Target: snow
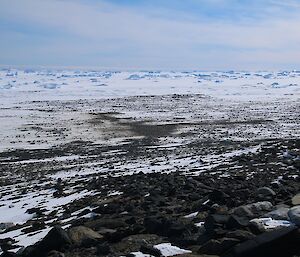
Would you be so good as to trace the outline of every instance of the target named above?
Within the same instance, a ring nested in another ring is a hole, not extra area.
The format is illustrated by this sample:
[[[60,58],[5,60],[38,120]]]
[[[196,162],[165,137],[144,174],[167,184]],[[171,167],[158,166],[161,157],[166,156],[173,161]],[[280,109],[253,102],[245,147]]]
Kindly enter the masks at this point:
[[[193,252],[189,250],[185,250],[180,248],[176,246],[171,245],[171,243],[160,243],[162,244],[154,245],[154,248],[159,249],[163,257],[173,256],[183,254],[187,254]],[[152,255],[141,253],[143,252],[131,252],[137,257],[152,257]]]
[[[57,210],[61,207],[75,200],[91,194],[93,193],[86,190],[80,192],[76,192],[72,194],[58,198],[54,198],[52,195],[54,191],[50,189],[51,190],[41,190],[37,192],[33,192],[25,194],[16,200],[14,200],[6,196],[0,198],[0,222],[12,222],[16,224],[22,224],[31,219],[34,218],[34,214],[30,214],[26,213],[27,209],[38,207],[42,208],[46,208],[48,213],[56,209]]]
[[[21,99],[25,101],[34,100],[61,100],[103,98],[120,97],[134,95],[152,95],[197,93],[225,99],[255,100],[259,99],[264,100],[268,99],[273,100],[283,98],[295,98],[299,97],[300,74],[297,72],[286,72],[283,76],[281,72],[217,72],[159,72],[155,73],[150,71],[138,72],[112,72],[90,71],[54,70],[50,71],[36,70],[29,73],[23,70],[12,70],[8,72],[18,72],[13,76],[7,76],[8,71],[4,70],[0,71],[0,98],[7,98],[8,101],[15,102]]]
[[[189,214],[183,217],[188,218],[193,218],[197,216],[199,212],[196,212]]]
[[[171,245],[171,243],[163,243],[161,244],[155,245],[154,248],[159,249],[161,251],[162,255],[166,257],[171,256],[182,254],[192,253],[191,252],[190,250],[185,250],[180,248],[176,246]]]
[[[257,218],[250,221],[250,222],[254,223],[258,223],[262,226],[267,230],[271,230],[280,227],[287,227],[292,225],[294,224],[286,220],[275,220],[271,218]]]

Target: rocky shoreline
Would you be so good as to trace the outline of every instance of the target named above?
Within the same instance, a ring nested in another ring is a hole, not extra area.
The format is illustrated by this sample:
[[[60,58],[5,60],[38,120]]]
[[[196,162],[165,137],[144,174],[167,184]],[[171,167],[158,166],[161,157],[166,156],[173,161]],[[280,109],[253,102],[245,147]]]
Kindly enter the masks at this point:
[[[217,169],[190,175],[186,172],[158,173],[142,173],[120,176],[105,175],[101,176],[94,175],[82,180],[85,188],[93,194],[72,202],[65,207],[60,219],[69,222],[62,224],[57,220],[50,223],[50,229],[46,236],[36,244],[18,249],[17,243],[11,238],[0,239],[2,253],[1,257],[19,256],[23,257],[130,256],[192,256],[275,257],[300,256],[300,179],[298,175],[300,168],[300,140],[282,140],[266,143],[259,153],[232,157],[236,168],[230,170],[230,176],[222,176]],[[45,214],[45,210],[38,208],[26,210],[37,218],[21,226],[1,222],[2,233],[22,229],[30,235],[45,227],[45,223],[55,217],[55,213]],[[66,194],[66,180],[58,178],[54,186],[54,196],[58,199]],[[224,164],[223,170],[231,168]]]

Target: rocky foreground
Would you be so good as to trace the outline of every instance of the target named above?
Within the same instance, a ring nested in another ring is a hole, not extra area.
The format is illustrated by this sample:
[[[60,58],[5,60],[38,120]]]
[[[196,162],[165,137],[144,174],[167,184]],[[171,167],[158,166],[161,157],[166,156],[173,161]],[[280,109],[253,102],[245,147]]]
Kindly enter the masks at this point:
[[[43,239],[33,245],[18,249],[18,244],[11,238],[0,239],[2,253],[1,257],[18,256],[22,257],[131,256],[194,256],[277,257],[300,256],[300,180],[299,176],[300,166],[300,139],[264,142],[260,152],[232,156],[230,168],[227,163],[212,170],[191,175],[187,172],[157,173],[142,173],[120,176],[94,176],[82,179],[80,183],[93,194],[73,202],[64,207],[61,220],[65,221],[69,219],[69,223],[62,223],[56,220],[51,223],[51,229]],[[57,213],[47,213],[41,208],[27,209],[27,213],[34,213],[36,218],[31,220],[24,225],[1,223],[2,233],[21,229],[25,230],[29,237],[44,227]],[[54,186],[55,190],[54,195],[58,199],[66,194],[67,183],[59,177]],[[228,171],[223,177],[224,169]]]

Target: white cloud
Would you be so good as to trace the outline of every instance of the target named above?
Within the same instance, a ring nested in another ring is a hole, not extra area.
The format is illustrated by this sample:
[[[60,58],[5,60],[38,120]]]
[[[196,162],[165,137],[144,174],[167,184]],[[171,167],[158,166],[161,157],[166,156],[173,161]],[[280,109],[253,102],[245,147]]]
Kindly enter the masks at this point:
[[[66,33],[66,37],[42,44],[34,51],[41,54],[46,63],[47,56],[46,51],[50,54],[56,54],[60,53],[62,58],[78,53],[82,54],[86,53],[97,56],[104,52],[111,53],[110,57],[106,55],[103,59],[109,66],[121,63],[131,66],[155,66],[155,61],[171,67],[173,66],[175,61],[184,63],[175,63],[183,66],[204,65],[217,67],[221,66],[232,65],[236,68],[240,65],[254,64],[256,58],[257,65],[264,61],[262,57],[268,58],[268,62],[285,63],[288,55],[291,63],[300,63],[299,58],[295,53],[300,52],[300,17],[291,17],[287,19],[282,19],[277,16],[272,19],[268,19],[252,23],[235,23],[222,21],[200,20],[167,19],[160,9],[159,16],[155,16],[149,11],[138,12],[137,10],[118,6],[99,1],[95,4],[88,4],[82,1],[54,0],[1,0],[0,7],[0,16],[5,19],[31,26],[37,26],[52,31],[56,30],[60,33]],[[78,42],[68,40],[68,36],[77,38]],[[288,4],[294,4],[294,1],[288,1]],[[222,58],[231,58],[230,60],[222,60]],[[214,0],[221,4],[222,0]],[[90,61],[98,64],[98,60]]]

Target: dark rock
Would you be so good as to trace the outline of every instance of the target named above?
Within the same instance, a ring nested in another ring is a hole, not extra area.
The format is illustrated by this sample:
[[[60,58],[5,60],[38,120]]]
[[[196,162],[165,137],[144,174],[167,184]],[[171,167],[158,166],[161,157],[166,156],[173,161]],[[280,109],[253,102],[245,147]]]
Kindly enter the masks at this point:
[[[161,257],[162,255],[159,249],[154,248],[153,246],[147,245],[142,245],[140,249],[141,252],[145,254],[149,254],[156,257]]]
[[[270,232],[266,232],[252,239],[238,245],[233,248],[226,256],[227,257],[283,257],[283,256],[287,257],[292,256],[299,251],[300,235],[298,229],[294,226],[277,229]]]
[[[2,253],[0,257],[17,257],[18,255],[12,252],[6,252]]]
[[[101,214],[112,214],[120,212],[120,205],[116,203],[107,203],[109,204],[105,204],[101,205],[95,209],[94,208],[93,212]]]
[[[226,237],[238,239],[238,240],[243,241],[251,239],[255,237],[256,236],[252,233],[246,230],[234,230],[236,231],[231,231],[226,234]]]
[[[290,221],[298,226],[300,226],[300,205],[298,206],[293,207],[288,211],[288,215],[290,219]]]
[[[45,228],[46,227],[44,222],[42,221],[37,221],[33,223],[30,227],[22,229],[21,231],[25,233],[31,233],[35,231],[37,231]]]
[[[65,257],[64,253],[62,253],[58,251],[52,250],[54,251],[50,251],[47,256],[48,257]]]
[[[8,222],[4,223],[0,223],[0,232],[5,231],[5,230],[15,226],[15,224],[11,222]]]
[[[128,226],[124,221],[123,219],[119,219],[99,218],[101,219],[92,220],[85,223],[84,226],[91,228],[96,231],[97,231],[103,228],[114,229]]]
[[[209,215],[205,220],[204,226],[207,231],[210,232],[215,229],[220,227],[224,227],[228,222],[230,217],[229,215],[213,214],[211,215]]]
[[[226,227],[229,229],[236,229],[243,228],[249,225],[249,219],[246,217],[242,217],[234,215],[231,215],[227,223],[226,222]]]
[[[267,217],[277,220],[287,220],[289,219],[288,214],[289,208],[285,207],[279,207],[279,208],[273,211],[267,213],[263,215],[263,217]]]
[[[111,244],[112,252],[116,253],[120,253],[119,254],[118,256],[123,255],[130,252],[136,252],[140,250],[141,246],[145,245],[155,245],[159,244],[163,242],[163,238],[159,236],[152,234],[135,234],[137,235],[132,235],[122,239],[121,241],[112,245]]]
[[[11,238],[2,238],[4,239],[0,239],[0,246],[3,252],[11,250],[15,248],[18,248],[12,244],[16,243],[15,242],[15,240]]]
[[[155,216],[153,217],[146,217],[144,220],[144,225],[149,234],[150,233],[151,233],[164,236],[172,237],[181,235],[187,228],[186,225],[178,221],[170,219],[165,218],[167,217],[159,216]]]
[[[238,239],[232,238],[223,238],[219,240],[217,240],[213,239],[209,241],[201,247],[198,251],[198,253],[204,254],[219,255],[223,254],[224,253],[240,242]]]
[[[48,252],[52,251],[53,250],[61,251],[70,246],[71,245],[71,241],[66,231],[61,228],[62,227],[56,226],[55,225],[49,232],[42,240],[33,246],[27,247],[24,251],[23,255],[27,257],[39,257],[46,256]]]
[[[258,202],[246,205],[244,205],[234,208],[231,212],[236,215],[239,216],[246,216],[250,218],[253,218],[261,216],[267,212],[272,210],[273,206],[271,203],[267,201],[262,201],[264,202]]]
[[[99,244],[98,246],[97,244],[97,249],[96,253],[99,255],[105,255],[105,256],[111,253],[111,249],[109,245],[107,244]]]
[[[277,195],[276,194],[271,188],[267,187],[262,187],[257,190],[258,198],[261,200],[269,200],[273,198],[273,197]]]
[[[29,208],[31,209],[27,209],[26,212],[26,213],[30,214],[34,214],[34,213],[38,215],[41,215],[43,213],[41,209],[39,208]]]
[[[229,197],[228,195],[223,192],[218,190],[214,190],[213,192],[209,194],[209,199],[214,202],[219,203],[225,203],[225,199]]]

